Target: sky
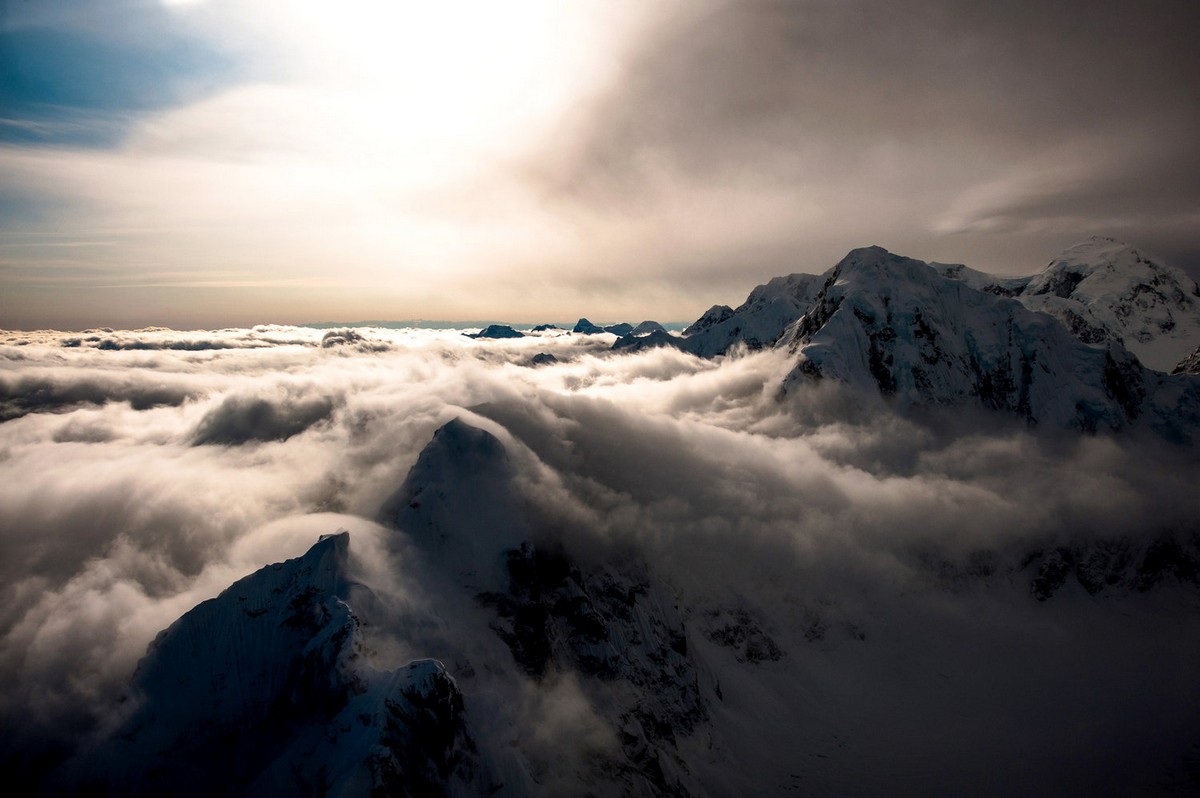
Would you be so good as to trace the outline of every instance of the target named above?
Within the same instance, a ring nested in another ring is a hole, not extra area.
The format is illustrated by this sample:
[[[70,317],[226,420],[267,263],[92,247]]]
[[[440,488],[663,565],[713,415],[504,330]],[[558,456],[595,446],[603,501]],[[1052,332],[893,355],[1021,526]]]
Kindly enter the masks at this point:
[[[1194,2],[1079,0],[993,4],[867,0],[717,0],[431,3],[294,0],[5,0],[0,3],[0,326],[8,329],[167,326],[182,328],[365,319],[491,319],[518,322],[692,320],[714,303],[737,305],[753,286],[781,273],[825,271],[853,247],[877,244],[906,255],[1008,274],[1032,274],[1067,246],[1096,234],[1115,236],[1200,276],[1200,56],[1191,34],[1200,27],[1200,8]]]

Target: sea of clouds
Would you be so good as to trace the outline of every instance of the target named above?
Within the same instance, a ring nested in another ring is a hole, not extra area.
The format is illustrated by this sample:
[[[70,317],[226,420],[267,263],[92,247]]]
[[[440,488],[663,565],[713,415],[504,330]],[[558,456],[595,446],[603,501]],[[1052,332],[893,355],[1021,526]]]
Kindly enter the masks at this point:
[[[790,653],[767,680],[783,691],[823,684],[823,698],[791,693],[774,703],[808,706],[813,716],[761,721],[810,728],[805,745],[828,745],[816,728],[847,723],[855,757],[894,758],[893,777],[918,747],[948,745],[965,779],[997,754],[1042,763],[1026,771],[1041,778],[1067,757],[1073,774],[1108,751],[1129,751],[1120,728],[1149,741],[1130,772],[1176,768],[1197,738],[1200,696],[1191,676],[1200,662],[1196,594],[1179,588],[1148,595],[1089,596],[1078,590],[1043,604],[1030,598],[1023,557],[1058,545],[1195,533],[1200,515],[1200,465],[1193,451],[1138,435],[1084,435],[1031,428],[1015,420],[966,411],[911,413],[823,384],[783,396],[778,387],[789,366],[786,353],[770,351],[705,360],[668,348],[623,355],[609,351],[613,338],[549,332],[516,340],[473,340],[454,330],[327,330],[263,325],[252,329],[0,333],[0,702],[8,755],[25,761],[45,750],[68,750],[104,728],[126,696],[136,664],[156,634],[193,606],[268,563],[300,555],[323,533],[347,528],[362,580],[394,596],[410,618],[439,615],[440,634],[453,635],[453,602],[441,596],[377,517],[438,427],[456,417],[497,435],[514,463],[520,500],[536,528],[552,532],[571,555],[594,560],[632,553],[699,618],[733,607],[751,615]],[[543,742],[604,736],[566,680],[518,700],[536,705]],[[422,657],[416,623],[383,650]],[[962,734],[980,722],[999,743],[966,751]],[[531,357],[551,352],[559,362],[534,368]],[[830,789],[851,783],[827,774]]]

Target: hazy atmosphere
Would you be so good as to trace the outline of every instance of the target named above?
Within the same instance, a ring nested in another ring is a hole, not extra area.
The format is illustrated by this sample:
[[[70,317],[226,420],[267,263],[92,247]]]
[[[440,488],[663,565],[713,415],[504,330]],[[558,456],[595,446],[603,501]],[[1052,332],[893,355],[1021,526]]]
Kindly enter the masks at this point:
[[[0,325],[13,329],[164,325],[179,328],[357,319],[492,319],[516,322],[565,321],[583,315],[690,320],[714,302],[733,303],[750,286],[780,273],[824,270],[852,247],[879,244],[905,254],[1010,274],[1035,272],[1064,247],[1095,233],[1123,238],[1198,274],[1200,207],[1200,53],[1192,41],[1200,9],[1185,1],[969,4],[864,0],[446,3],[9,0],[0,11]]]
[[[0,0],[0,766],[19,795],[426,797],[847,795],[1104,796],[1200,794],[1200,80],[1198,2],[779,0],[323,2],[316,0]]]

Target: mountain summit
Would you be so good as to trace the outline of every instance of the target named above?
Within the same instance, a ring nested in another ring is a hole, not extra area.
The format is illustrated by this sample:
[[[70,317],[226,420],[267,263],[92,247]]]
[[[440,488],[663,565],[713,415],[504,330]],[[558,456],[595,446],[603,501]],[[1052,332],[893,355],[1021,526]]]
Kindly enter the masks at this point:
[[[1158,263],[1115,241],[1099,239],[1071,248],[1039,275],[1020,278],[998,278],[957,265],[932,264],[897,255],[877,246],[855,249],[824,275],[789,275],[757,287],[739,308],[713,307],[688,329],[678,347],[703,356],[721,355],[737,343],[752,348],[785,347],[797,360],[782,382],[786,392],[814,379],[831,379],[866,392],[882,394],[901,406],[975,405],[1014,414],[1032,423],[1087,430],[1118,429],[1145,423],[1174,438],[1187,438],[1200,420],[1200,391],[1194,378],[1165,374],[1200,341],[1200,296],[1194,283],[1177,270]],[[1138,355],[1145,354],[1159,370],[1148,369]]]
[[[1000,278],[958,266],[940,267],[941,274],[989,293],[1016,298],[1026,307],[1054,315],[1079,339],[1094,345],[1115,338],[1145,365],[1158,371],[1169,372],[1200,344],[1200,287],[1183,272],[1148,256],[1132,246],[1109,238],[1096,237],[1068,248],[1038,274],[1020,278]]]
[[[304,556],[266,567],[238,581],[215,598],[199,604],[158,635],[133,679],[137,709],[105,743],[84,758],[66,785],[72,792],[103,784],[114,795],[403,795],[482,794],[492,787],[466,728],[461,691],[441,663],[431,659],[415,660],[393,670],[376,670],[365,662],[359,619],[346,601],[354,586],[346,577],[349,534],[324,535]]]

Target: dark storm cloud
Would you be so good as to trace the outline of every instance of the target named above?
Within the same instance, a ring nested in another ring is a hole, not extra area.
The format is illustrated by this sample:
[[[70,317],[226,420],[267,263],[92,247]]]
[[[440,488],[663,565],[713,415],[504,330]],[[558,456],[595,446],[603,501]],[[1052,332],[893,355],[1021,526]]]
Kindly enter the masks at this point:
[[[1200,57],[1188,33],[1200,23],[1200,10],[1190,3],[1027,3],[986,6],[951,2],[907,4],[880,2],[784,2],[708,3],[668,23],[629,64],[628,79],[590,119],[598,126],[583,150],[580,172],[600,165],[603,178],[636,172],[645,152],[663,156],[684,170],[719,176],[749,171],[765,180],[789,179],[846,165],[857,148],[874,141],[896,139],[908,144],[968,136],[1019,148],[1051,144],[1087,132],[1146,132],[1168,137],[1174,151],[1196,166],[1183,138],[1200,116],[1193,99],[1200,80]],[[837,161],[825,165],[804,156],[813,139]],[[747,159],[766,159],[785,170],[759,173]]]
[[[620,83],[577,124],[578,139],[562,153],[557,167],[541,172],[553,190],[611,210],[640,206],[639,194],[664,184],[790,189],[840,214],[854,210],[846,192],[862,206],[855,219],[831,218],[820,231],[799,226],[775,234],[776,243],[803,254],[824,236],[836,235],[844,248],[891,236],[916,241],[932,227],[940,234],[1008,230],[1056,234],[1068,241],[1106,229],[1191,264],[1200,249],[1193,236],[1200,207],[1200,164],[1194,143],[1200,132],[1200,54],[1191,33],[1200,28],[1200,6],[1186,2],[1096,2],[976,4],[935,0],[919,3],[764,0],[688,4],[635,49]],[[961,205],[982,187],[1031,171],[1036,178]],[[989,240],[983,248],[995,252],[1005,244]],[[1015,234],[1007,246],[1022,250]]]

